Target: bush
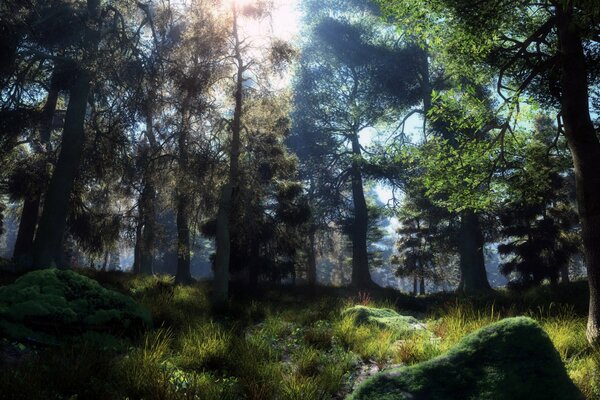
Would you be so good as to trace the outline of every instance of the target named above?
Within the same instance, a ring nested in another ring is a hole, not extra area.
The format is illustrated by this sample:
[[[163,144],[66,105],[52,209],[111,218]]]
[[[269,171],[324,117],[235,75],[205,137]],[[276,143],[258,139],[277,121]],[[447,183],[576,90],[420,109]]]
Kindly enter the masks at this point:
[[[47,269],[28,273],[17,280],[11,285],[0,287],[0,334],[16,341],[34,342],[42,344],[54,344],[60,342],[63,338],[87,332],[106,333],[119,336],[132,336],[151,323],[151,319],[149,313],[127,296],[104,288],[97,282],[74,272],[54,269]]]

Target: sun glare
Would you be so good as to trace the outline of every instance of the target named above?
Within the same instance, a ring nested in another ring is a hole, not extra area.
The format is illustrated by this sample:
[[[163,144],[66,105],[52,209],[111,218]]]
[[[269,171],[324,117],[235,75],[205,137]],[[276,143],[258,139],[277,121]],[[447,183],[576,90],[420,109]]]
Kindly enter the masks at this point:
[[[268,21],[258,21],[254,19],[246,18],[240,20],[240,24],[243,30],[252,36],[257,35],[259,36],[267,34],[272,35],[284,40],[290,40],[297,34],[299,25],[300,14],[298,8],[298,4],[299,0],[274,0],[272,9]],[[235,4],[239,8],[255,4],[260,0],[226,0],[226,4],[230,6]]]

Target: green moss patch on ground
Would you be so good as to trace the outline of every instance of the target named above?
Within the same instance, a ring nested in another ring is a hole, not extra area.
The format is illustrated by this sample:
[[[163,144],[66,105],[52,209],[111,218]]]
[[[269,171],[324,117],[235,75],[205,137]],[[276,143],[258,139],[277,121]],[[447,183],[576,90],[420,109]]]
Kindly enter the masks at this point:
[[[3,336],[15,341],[38,342],[44,344],[53,344],[67,337],[84,333],[94,332],[109,334],[131,336],[150,324],[151,320],[149,312],[139,305],[129,296],[104,288],[94,280],[71,271],[52,269],[47,269],[31,272],[19,278],[12,284],[0,288],[0,332]]]
[[[366,382],[349,398],[353,400],[453,400],[477,399],[481,400],[558,399],[571,400],[584,398],[569,378],[559,355],[547,334],[533,319],[523,317],[505,319],[490,325],[466,336],[453,348],[444,355],[422,363],[379,374]]]
[[[349,317],[353,318],[355,323],[359,325],[366,324],[372,324],[382,328],[393,330],[399,334],[403,334],[412,332],[416,330],[421,330],[425,328],[422,323],[414,317],[402,315],[390,308],[382,308],[370,307],[362,305],[358,305],[345,309],[342,313],[342,317]]]

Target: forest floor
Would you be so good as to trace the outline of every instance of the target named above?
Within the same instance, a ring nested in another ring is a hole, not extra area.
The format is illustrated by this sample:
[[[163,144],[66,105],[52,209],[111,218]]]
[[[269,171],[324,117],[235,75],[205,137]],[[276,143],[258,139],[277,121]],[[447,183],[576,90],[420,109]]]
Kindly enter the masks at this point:
[[[249,400],[282,399],[288,400],[342,399],[367,376],[394,366],[414,364],[441,355],[468,333],[505,317],[527,315],[537,320],[549,335],[561,356],[572,379],[588,399],[600,399],[600,360],[588,346],[585,337],[587,306],[586,282],[575,282],[554,288],[544,287],[518,295],[501,291],[491,296],[467,298],[449,294],[440,294],[415,298],[390,290],[381,290],[367,294],[343,289],[321,288],[311,293],[307,288],[263,288],[258,295],[232,287],[233,299],[227,312],[211,312],[208,285],[176,286],[167,278],[137,278],[121,273],[93,273],[93,277],[105,286],[128,294],[150,309],[155,327],[131,341],[92,336],[79,338],[59,347],[38,349],[2,341],[0,347],[0,397],[31,399],[158,399]],[[400,338],[393,330],[371,325],[357,325],[352,318],[342,316],[343,309],[358,305],[393,308],[402,314],[417,317],[427,327],[422,333]],[[10,283],[15,277],[1,276],[0,285]]]

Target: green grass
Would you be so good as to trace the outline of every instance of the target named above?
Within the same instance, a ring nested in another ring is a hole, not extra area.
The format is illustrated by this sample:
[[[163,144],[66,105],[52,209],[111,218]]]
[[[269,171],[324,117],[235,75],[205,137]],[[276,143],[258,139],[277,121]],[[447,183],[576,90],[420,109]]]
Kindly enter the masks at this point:
[[[586,306],[584,286],[579,282],[553,290],[546,288],[520,295],[499,292],[492,297],[466,298],[442,294],[416,299],[387,290],[378,291],[368,295],[341,289],[323,289],[311,294],[302,289],[264,289],[259,296],[247,294],[240,288],[233,288],[234,297],[227,312],[213,313],[210,307],[208,285],[175,286],[172,279],[151,277],[137,278],[121,273],[95,273],[83,271],[100,281],[105,287],[127,294],[151,312],[154,327],[141,336],[111,343],[100,337],[86,336],[70,342],[63,347],[25,348],[22,359],[0,373],[0,393],[5,397],[19,399],[76,398],[183,399],[262,399],[330,399],[337,394],[347,394],[361,364],[367,364],[385,368],[391,365],[413,365],[442,355],[455,346],[468,334],[506,317],[525,315],[535,319],[548,334],[571,378],[588,399],[600,399],[600,358],[588,346],[585,339]],[[386,324],[357,322],[355,315],[343,314],[344,310],[358,305],[393,310],[404,316],[417,316],[429,329],[405,334]],[[0,341],[0,346],[14,348],[13,344]]]

